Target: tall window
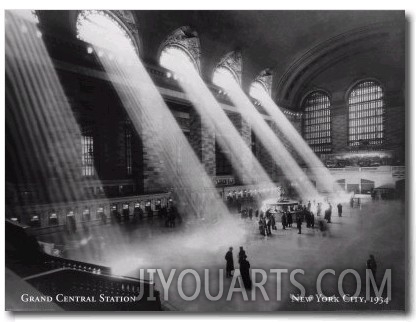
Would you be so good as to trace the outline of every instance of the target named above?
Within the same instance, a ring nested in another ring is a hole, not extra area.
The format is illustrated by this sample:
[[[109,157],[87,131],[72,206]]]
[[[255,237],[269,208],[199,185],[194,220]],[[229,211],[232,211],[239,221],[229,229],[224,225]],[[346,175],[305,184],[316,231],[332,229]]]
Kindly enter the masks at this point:
[[[265,96],[270,98],[271,94],[273,78],[272,71],[268,68],[267,68],[260,73],[252,83],[249,90],[249,95],[253,98],[261,101],[263,100]]]
[[[216,167],[216,175],[231,175],[233,171],[231,163],[229,157],[229,152],[225,150],[218,144],[217,140],[216,139],[215,146]]]
[[[93,176],[94,174],[94,143],[92,127],[91,126],[87,126],[83,128],[82,133],[82,175],[85,176]]]
[[[176,70],[184,66],[193,66],[197,70],[197,64],[189,54],[183,49],[179,47],[172,46],[168,46],[162,50],[160,58],[160,62],[161,66],[173,71],[178,71]]]
[[[303,134],[306,141],[311,147],[315,153],[324,153],[331,152],[331,128],[330,105],[330,99],[323,91],[316,91],[307,96],[303,105],[304,109],[303,122]]]
[[[218,67],[215,71],[213,75],[213,83],[220,87],[224,88],[227,84],[231,82],[238,83],[238,81],[237,77],[233,72],[233,71],[226,67]]]
[[[265,87],[261,82],[257,81],[256,81],[252,83],[250,87],[249,94],[251,97],[260,100],[262,100],[264,96],[269,96],[268,90]]]
[[[124,26],[120,23],[118,21],[112,13],[108,11],[98,10],[82,10],[77,17],[76,26],[77,38],[97,46],[107,48],[111,44],[117,44],[117,48],[119,51],[124,50],[134,50],[136,53],[136,47],[132,37]]]
[[[352,147],[365,148],[380,145],[383,143],[384,133],[384,94],[382,88],[376,82],[370,81],[364,81],[355,86],[349,94],[349,126],[348,145]]]
[[[126,172],[128,176],[132,175],[132,127],[130,121],[126,121],[125,126],[125,152],[126,168]]]
[[[200,43],[197,32],[188,26],[184,26],[177,29],[168,36],[162,45],[162,48],[160,56],[160,65],[174,72],[179,68],[183,68],[184,62],[187,67],[191,66],[198,71],[200,70],[200,58],[201,52],[200,47]]]
[[[227,89],[228,85],[232,83],[234,85],[235,83],[240,86],[241,82],[242,66],[242,58],[240,52],[236,51],[237,52],[231,52],[224,56],[217,65],[214,71],[212,80],[213,84],[223,88],[223,89]]]

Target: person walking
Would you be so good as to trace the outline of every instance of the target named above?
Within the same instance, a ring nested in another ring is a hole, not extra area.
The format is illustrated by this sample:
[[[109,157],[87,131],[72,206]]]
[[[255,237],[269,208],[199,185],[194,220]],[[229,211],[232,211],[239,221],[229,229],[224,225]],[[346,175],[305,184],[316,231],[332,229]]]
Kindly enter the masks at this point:
[[[239,266],[241,276],[243,281],[244,287],[247,289],[251,289],[252,283],[251,284],[250,271],[250,264],[248,260],[247,261],[247,256],[245,255],[240,263],[240,268]]]
[[[284,212],[281,217],[282,225],[283,230],[285,230],[287,225],[287,217],[285,212]]]
[[[288,212],[287,215],[287,227],[291,227],[292,228],[293,221],[292,217],[292,213]]]
[[[376,276],[377,265],[376,261],[374,257],[374,255],[370,255],[368,261],[367,259],[367,263],[366,266],[368,267],[366,268],[371,270],[374,277]]]
[[[337,206],[338,210],[338,213],[339,217],[342,217],[342,205],[340,202]]]
[[[246,253],[244,249],[243,250],[243,246],[240,246],[240,249],[238,255],[238,259],[239,265],[240,263],[244,258],[245,256],[246,258]]]
[[[226,277],[232,277],[232,272],[234,269],[233,252],[233,247],[230,247],[228,252],[227,252],[225,256],[226,262]]]
[[[319,202],[317,206],[317,216],[321,216],[322,206],[321,202]]]
[[[300,215],[298,215],[296,221],[297,222],[298,234],[301,234],[302,220]]]

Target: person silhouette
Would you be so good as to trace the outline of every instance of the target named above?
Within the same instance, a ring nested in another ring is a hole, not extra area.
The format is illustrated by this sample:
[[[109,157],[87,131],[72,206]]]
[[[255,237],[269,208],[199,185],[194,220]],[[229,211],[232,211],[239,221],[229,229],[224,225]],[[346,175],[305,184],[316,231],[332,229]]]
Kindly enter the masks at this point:
[[[234,269],[233,253],[233,247],[230,247],[228,252],[227,252],[225,256],[226,264],[226,277],[232,277],[232,272]]]

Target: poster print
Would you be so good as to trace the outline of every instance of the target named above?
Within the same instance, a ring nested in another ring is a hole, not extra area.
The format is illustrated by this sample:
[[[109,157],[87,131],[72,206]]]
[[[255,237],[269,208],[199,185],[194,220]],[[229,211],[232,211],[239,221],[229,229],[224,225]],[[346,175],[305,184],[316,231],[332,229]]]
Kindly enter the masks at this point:
[[[332,311],[404,311],[406,276],[405,201],[405,24],[404,11],[281,11],[9,10],[5,12],[6,148],[6,310],[14,311],[182,311],[187,312]]]

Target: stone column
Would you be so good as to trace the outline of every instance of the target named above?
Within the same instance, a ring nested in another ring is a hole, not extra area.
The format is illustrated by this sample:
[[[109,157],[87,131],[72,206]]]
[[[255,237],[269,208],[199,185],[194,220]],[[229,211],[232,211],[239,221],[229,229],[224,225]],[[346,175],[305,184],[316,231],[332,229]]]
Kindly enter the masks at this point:
[[[190,141],[191,145],[199,159],[205,168],[206,172],[209,176],[215,176],[216,172],[215,144],[215,134],[214,129],[205,124],[202,120],[199,114],[192,108],[190,111]]]

